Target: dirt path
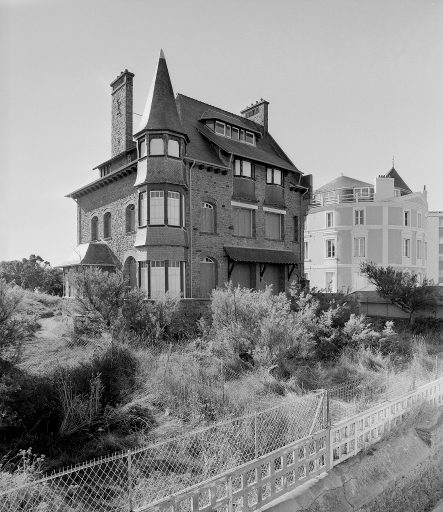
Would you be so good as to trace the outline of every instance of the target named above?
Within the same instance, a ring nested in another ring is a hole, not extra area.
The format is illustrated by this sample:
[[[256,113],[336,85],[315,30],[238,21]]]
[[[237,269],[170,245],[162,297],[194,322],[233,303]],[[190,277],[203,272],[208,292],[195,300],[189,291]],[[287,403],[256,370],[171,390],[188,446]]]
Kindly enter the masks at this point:
[[[103,347],[103,341],[95,341],[89,342],[81,341],[75,344],[71,343],[71,335],[70,327],[66,321],[60,316],[45,318],[38,321],[42,328],[35,333],[34,337],[25,342],[23,349],[22,360],[19,366],[31,373],[36,374],[40,374],[49,372],[55,368],[63,365],[63,367],[76,365],[92,356],[95,350]]]

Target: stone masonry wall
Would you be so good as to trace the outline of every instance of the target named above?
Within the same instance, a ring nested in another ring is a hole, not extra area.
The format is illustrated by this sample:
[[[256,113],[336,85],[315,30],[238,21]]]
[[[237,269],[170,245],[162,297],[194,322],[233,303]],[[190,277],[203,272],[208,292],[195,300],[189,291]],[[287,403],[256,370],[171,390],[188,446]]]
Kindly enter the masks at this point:
[[[302,226],[303,220],[300,194],[289,190],[289,176],[285,180],[285,200],[287,207],[287,213],[284,217],[284,240],[278,241],[265,239],[265,213],[263,206],[265,197],[266,177],[266,168],[256,164],[255,169],[255,192],[258,202],[258,209],[254,210],[255,222],[255,236],[251,238],[238,237],[233,234],[233,223],[232,214],[233,208],[231,204],[233,188],[233,174],[231,169],[226,176],[195,167],[191,172],[192,202],[192,280],[193,296],[197,298],[200,294],[200,263],[204,257],[211,257],[216,263],[216,285],[221,285],[228,280],[228,260],[223,251],[223,246],[227,245],[285,250],[290,250],[300,257],[300,233],[298,242],[294,242],[294,216],[299,216],[299,226]],[[216,232],[212,234],[200,232],[201,220],[201,201],[208,201],[216,206]],[[295,271],[290,279],[296,279]],[[301,258],[300,266],[304,263]]]
[[[78,198],[78,207],[79,211],[78,215],[80,224],[80,243],[86,243],[91,241],[91,220],[94,216],[98,216],[99,222],[99,239],[103,239],[103,216],[108,210],[111,214],[111,238],[106,239],[110,247],[118,258],[122,261],[126,251],[134,250],[135,232],[126,233],[126,224],[125,209],[130,204],[134,204],[137,209],[137,191],[134,186],[135,178],[135,174],[133,173],[119,180],[108,184],[102,188],[98,189]]]

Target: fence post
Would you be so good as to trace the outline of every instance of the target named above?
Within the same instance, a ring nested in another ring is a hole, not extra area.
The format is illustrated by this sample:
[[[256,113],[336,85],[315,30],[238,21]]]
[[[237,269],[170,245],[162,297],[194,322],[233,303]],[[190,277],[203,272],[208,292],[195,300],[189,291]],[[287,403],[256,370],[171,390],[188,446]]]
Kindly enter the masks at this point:
[[[130,450],[128,450],[127,453],[127,457],[128,479],[128,512],[132,512],[133,508],[133,497],[132,492],[133,492],[132,471],[132,455]]]
[[[258,448],[258,416],[257,411],[255,411],[254,418],[254,433],[255,453],[255,458],[257,459],[259,455],[257,454],[259,453]]]
[[[327,390],[323,390],[325,391],[326,405],[326,428],[328,428],[330,427],[332,422],[331,423],[330,406],[330,393],[328,389]]]
[[[386,401],[389,401],[389,368],[386,372]]]

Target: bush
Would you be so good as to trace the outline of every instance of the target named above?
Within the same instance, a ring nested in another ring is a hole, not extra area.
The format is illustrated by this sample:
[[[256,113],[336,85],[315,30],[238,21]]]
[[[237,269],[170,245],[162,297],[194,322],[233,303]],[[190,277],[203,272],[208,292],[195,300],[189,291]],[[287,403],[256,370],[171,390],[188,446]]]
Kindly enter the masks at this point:
[[[429,333],[432,334],[442,331],[443,327],[443,319],[439,318],[418,316],[414,319],[412,324],[410,330],[413,335],[424,335]]]

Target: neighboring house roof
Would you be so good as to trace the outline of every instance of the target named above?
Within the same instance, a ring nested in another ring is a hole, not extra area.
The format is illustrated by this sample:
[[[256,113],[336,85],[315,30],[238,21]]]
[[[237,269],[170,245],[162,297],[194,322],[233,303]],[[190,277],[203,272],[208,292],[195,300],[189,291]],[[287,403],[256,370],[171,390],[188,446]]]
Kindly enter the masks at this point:
[[[266,263],[289,264],[295,264],[299,262],[299,260],[293,251],[277,250],[256,248],[224,246],[224,249],[230,259],[240,262],[253,262]]]
[[[396,188],[411,192],[413,192],[411,190],[398,173],[393,166],[390,171],[384,176],[386,177],[393,178],[394,180],[394,188]]]
[[[161,50],[156,70],[150,88],[146,104],[138,132],[145,130],[169,130],[180,133],[184,133],[183,127],[178,114],[171,82],[164,54]]]
[[[349,188],[369,187],[374,186],[369,183],[342,175],[341,175],[330,182],[315,190],[315,192],[330,191],[338,189]]]
[[[221,161],[214,147],[216,145],[227,153],[246,158],[259,162],[295,172],[300,172],[280,148],[269,133],[264,133],[261,137],[257,137],[255,146],[251,145],[225,137],[216,134],[206,126],[202,120],[204,115],[210,115],[206,112],[211,111],[212,119],[216,115],[225,118],[227,122],[244,126],[249,130],[251,125],[256,127],[254,131],[261,130],[259,125],[242,117],[222,110],[178,93],[176,100],[184,128],[189,137],[190,141],[187,147],[187,158],[214,164],[225,166]]]
[[[65,261],[53,268],[63,268],[75,266],[100,266],[102,267],[107,266],[114,267],[119,265],[119,261],[113,253],[106,242],[88,242],[90,243],[81,244],[75,249]]]

